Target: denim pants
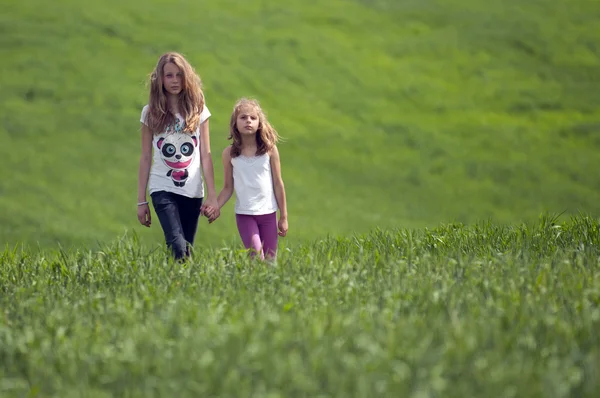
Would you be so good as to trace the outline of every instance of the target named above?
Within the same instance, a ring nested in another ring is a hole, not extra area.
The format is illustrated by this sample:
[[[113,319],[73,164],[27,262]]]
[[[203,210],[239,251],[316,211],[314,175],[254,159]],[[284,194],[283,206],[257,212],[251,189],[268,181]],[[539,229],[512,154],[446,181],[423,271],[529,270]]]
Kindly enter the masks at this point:
[[[190,255],[190,247],[194,242],[200,215],[200,209],[203,198],[191,198],[181,195],[164,191],[159,191],[151,194],[152,203],[163,230],[167,247],[171,250],[175,258],[179,260]]]

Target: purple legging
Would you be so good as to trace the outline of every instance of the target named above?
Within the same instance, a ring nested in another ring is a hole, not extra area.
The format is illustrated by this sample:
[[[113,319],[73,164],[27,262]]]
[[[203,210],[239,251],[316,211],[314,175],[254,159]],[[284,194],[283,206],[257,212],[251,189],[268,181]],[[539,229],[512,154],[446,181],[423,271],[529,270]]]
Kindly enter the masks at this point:
[[[265,257],[265,253],[269,257],[275,257],[277,252],[278,234],[276,212],[268,214],[262,215],[252,215],[236,214],[236,221],[239,233],[243,243],[246,249],[251,249],[249,254],[253,257],[258,253],[262,261]]]

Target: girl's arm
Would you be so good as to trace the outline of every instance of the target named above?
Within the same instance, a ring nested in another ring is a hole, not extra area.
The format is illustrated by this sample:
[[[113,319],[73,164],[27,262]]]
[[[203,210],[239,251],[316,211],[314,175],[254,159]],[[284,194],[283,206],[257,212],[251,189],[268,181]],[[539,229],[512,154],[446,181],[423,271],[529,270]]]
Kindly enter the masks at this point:
[[[148,126],[142,123],[141,126],[141,152],[138,175],[138,192],[137,197],[138,203],[147,202],[146,193],[152,159],[152,144],[153,136],[152,132]],[[148,204],[145,204],[137,206],[138,219],[142,225],[149,227],[151,223],[151,215]]]
[[[201,143],[200,147],[201,153],[201,160],[204,178],[206,184],[207,192],[206,199],[202,206],[203,210],[211,211],[210,208],[215,209],[217,208],[215,184],[214,183],[214,171],[210,147],[209,124],[209,120],[205,120],[200,127],[200,139]]]
[[[223,207],[231,197],[233,193],[234,188],[233,179],[233,170],[232,168],[230,150],[231,152],[231,146],[227,146],[222,153],[222,158],[224,174],[224,178],[223,187],[221,191],[218,196],[217,201],[219,209]]]
[[[280,159],[278,150],[276,146],[274,146],[270,154],[270,159],[275,195],[280,212],[278,226],[280,236],[286,236],[288,228],[286,197],[284,184],[281,173]]]

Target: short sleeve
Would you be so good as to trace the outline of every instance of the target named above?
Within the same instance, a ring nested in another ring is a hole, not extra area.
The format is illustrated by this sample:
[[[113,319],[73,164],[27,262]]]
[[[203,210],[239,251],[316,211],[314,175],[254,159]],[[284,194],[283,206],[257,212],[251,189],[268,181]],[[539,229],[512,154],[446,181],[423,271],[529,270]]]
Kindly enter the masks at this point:
[[[205,104],[201,113],[200,118],[200,122],[201,124],[207,120],[211,115],[211,114],[207,106]]]
[[[140,122],[147,125],[147,118],[149,106],[147,105],[145,105],[142,110],[140,120]]]

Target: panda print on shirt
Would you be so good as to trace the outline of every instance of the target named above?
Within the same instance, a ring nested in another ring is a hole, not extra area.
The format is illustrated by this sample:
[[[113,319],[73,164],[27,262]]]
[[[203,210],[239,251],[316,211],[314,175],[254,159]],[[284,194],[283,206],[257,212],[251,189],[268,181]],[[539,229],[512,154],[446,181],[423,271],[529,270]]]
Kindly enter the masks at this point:
[[[184,187],[189,176],[188,167],[192,162],[197,153],[198,143],[198,139],[195,135],[191,135],[183,132],[183,127],[181,122],[177,119],[174,129],[170,125],[165,132],[165,136],[157,140],[156,144],[163,162],[169,169],[166,175],[171,178],[174,185],[178,187]]]

